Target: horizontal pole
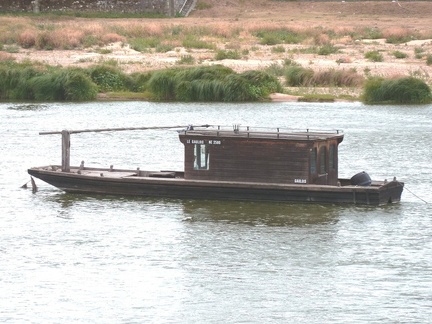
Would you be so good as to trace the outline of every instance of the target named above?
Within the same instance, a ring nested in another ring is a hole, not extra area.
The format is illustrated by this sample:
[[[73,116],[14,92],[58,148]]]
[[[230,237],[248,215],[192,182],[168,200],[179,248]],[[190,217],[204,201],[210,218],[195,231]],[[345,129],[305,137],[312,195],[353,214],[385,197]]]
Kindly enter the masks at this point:
[[[178,125],[176,126],[164,126],[142,127],[138,127],[116,128],[109,128],[93,129],[73,130],[67,131],[71,134],[81,133],[94,132],[118,131],[142,130],[161,129],[183,128],[189,127],[187,126],[182,125]],[[46,132],[39,132],[39,135],[47,135],[58,134],[62,134],[62,131],[48,131]],[[203,125],[201,126],[195,126],[198,127],[209,127],[209,125]]]

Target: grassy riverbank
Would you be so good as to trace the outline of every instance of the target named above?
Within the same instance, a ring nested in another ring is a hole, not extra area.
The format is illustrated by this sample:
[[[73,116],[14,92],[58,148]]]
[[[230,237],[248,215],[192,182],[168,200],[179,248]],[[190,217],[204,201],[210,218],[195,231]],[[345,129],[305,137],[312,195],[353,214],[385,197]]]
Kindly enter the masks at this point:
[[[432,4],[427,2],[391,3],[387,2],[347,3],[320,2],[234,1],[226,6],[217,1],[207,0],[198,2],[197,8],[189,18],[114,18],[108,15],[103,18],[86,18],[69,15],[0,15],[0,61],[11,61],[39,66],[49,66],[66,68],[93,69],[97,66],[110,66],[130,76],[168,69],[186,67],[208,67],[214,65],[223,65],[240,74],[249,71],[262,71],[279,79],[285,93],[296,96],[323,99],[328,98],[358,100],[366,80],[372,77],[391,79],[414,77],[432,85],[432,34],[426,13],[432,8]],[[124,89],[99,89],[100,97],[120,97],[125,95]],[[132,94],[136,98],[146,94]]]

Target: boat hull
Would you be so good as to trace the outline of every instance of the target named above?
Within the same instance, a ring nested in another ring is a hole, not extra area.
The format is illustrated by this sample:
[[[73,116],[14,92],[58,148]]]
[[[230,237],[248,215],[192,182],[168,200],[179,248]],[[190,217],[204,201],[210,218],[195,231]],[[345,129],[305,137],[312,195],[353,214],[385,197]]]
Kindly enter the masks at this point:
[[[402,194],[404,184],[398,181],[382,182],[375,182],[370,186],[339,186],[296,184],[283,184],[221,181],[189,180],[179,177],[166,178],[164,177],[140,176],[140,172],[128,170],[120,170],[94,169],[90,171],[77,171],[66,172],[56,171],[56,167],[50,166],[48,167],[32,168],[27,171],[30,175],[64,191],[70,193],[133,196],[178,198],[187,199],[210,199],[264,201],[315,203],[330,203],[372,205],[381,205],[389,203],[399,202]]]

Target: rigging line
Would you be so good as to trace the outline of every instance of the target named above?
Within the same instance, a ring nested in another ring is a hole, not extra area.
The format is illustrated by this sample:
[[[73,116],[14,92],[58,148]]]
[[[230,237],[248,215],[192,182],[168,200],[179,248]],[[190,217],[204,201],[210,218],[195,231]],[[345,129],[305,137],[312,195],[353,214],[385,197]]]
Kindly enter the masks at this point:
[[[414,196],[422,201],[427,204],[429,204],[429,202],[423,199],[417,195],[415,194],[405,186],[404,189],[405,189],[409,192]]]

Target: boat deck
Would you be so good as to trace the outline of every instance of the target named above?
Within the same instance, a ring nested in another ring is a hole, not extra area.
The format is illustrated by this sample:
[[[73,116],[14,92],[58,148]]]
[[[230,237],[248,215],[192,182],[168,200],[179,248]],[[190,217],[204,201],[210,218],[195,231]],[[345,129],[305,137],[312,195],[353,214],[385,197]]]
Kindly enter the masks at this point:
[[[184,179],[184,172],[180,171],[169,171],[165,170],[159,171],[127,170],[106,168],[71,167],[70,171],[66,174],[79,175],[91,177],[103,177],[109,179],[127,179],[129,178],[155,180],[188,181],[192,181]],[[264,185],[289,186],[304,187],[304,186],[320,188],[321,187],[333,187],[356,188],[360,187],[356,185],[351,184],[350,179],[339,179],[340,186],[321,185],[309,184],[279,183],[268,183]],[[48,171],[61,172],[61,166],[57,165],[52,165],[50,166],[40,167],[35,169]],[[380,187],[387,183],[387,181],[378,181],[374,180],[370,186],[360,186],[362,188],[375,188]],[[234,181],[204,181],[202,182],[223,183],[234,183]],[[257,185],[263,185],[262,183],[248,182],[243,183],[248,183],[252,186]],[[195,180],[192,182],[200,182],[199,180]]]

